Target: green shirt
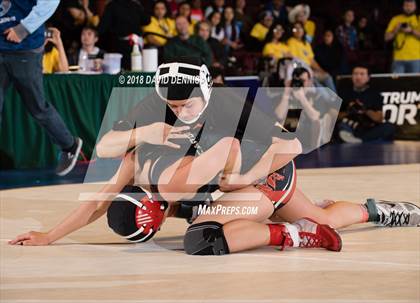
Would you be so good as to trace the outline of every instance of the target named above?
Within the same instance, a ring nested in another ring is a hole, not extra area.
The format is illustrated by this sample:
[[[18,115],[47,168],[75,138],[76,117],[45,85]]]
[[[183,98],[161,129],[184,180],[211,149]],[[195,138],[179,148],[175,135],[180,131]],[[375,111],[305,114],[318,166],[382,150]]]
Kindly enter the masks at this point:
[[[203,60],[206,65],[210,66],[212,62],[212,56],[211,51],[209,47],[205,41],[200,37],[196,35],[192,35],[186,40],[182,40],[177,36],[168,41],[168,42],[164,47],[164,61],[175,59],[178,57],[183,57],[187,56],[194,57],[198,57]]]

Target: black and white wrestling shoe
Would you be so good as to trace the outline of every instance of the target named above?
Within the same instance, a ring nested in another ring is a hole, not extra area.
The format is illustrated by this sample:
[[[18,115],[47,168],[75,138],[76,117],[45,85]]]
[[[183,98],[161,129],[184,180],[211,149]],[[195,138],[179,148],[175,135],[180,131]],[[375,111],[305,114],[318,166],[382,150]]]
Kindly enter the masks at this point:
[[[378,216],[378,220],[375,222],[379,225],[389,227],[420,227],[420,207],[412,203],[408,202],[392,201],[376,201],[373,199],[368,199],[367,205],[368,203],[372,207],[376,207]]]

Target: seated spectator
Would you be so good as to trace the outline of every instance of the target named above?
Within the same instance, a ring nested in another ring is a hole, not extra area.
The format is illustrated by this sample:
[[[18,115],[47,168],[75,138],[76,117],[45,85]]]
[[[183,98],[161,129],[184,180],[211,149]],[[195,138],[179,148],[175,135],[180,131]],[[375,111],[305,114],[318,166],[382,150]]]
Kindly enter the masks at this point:
[[[291,9],[288,15],[289,22],[292,24],[299,22],[304,25],[303,26],[305,31],[305,38],[308,43],[312,43],[315,36],[316,29],[316,25],[313,21],[309,20],[310,14],[310,9],[309,5],[299,4],[300,5],[296,5],[293,9]]]
[[[202,60],[207,66],[211,65],[212,56],[211,51],[209,47],[205,41],[200,37],[196,35],[189,35],[189,23],[187,19],[183,16],[178,16],[175,21],[177,31],[178,35],[168,41],[165,45],[163,51],[165,61],[172,60],[183,56],[196,57]]]
[[[283,0],[273,0],[268,2],[265,8],[266,10],[271,12],[273,16],[274,20],[274,23],[278,23],[284,25],[286,25],[288,21],[288,12],[285,5],[285,1]]]
[[[403,4],[403,13],[392,18],[386,30],[385,37],[385,42],[393,41],[393,48],[394,46],[392,72],[395,73],[420,73],[420,20],[416,14],[416,1],[412,0],[405,0]]]
[[[100,20],[98,16],[93,13],[89,5],[89,0],[69,0],[67,1],[62,1],[58,9],[59,17],[57,21],[57,25],[61,30],[62,35],[65,48],[68,52],[74,51],[79,48],[79,40],[82,28],[86,26],[97,26]]]
[[[224,11],[222,24],[225,35],[222,41],[226,48],[226,52],[229,56],[233,50],[237,50],[243,46],[240,39],[240,30],[238,25],[236,22],[233,7],[227,6]]]
[[[153,15],[149,24],[143,27],[143,31],[146,43],[155,46],[160,47],[166,44],[169,39],[176,35],[175,24],[174,20],[168,17],[168,10],[166,2],[164,0],[156,1],[153,7]]]
[[[364,16],[359,19],[359,20],[357,24],[357,40],[358,48],[361,50],[369,50],[374,48],[374,37],[373,39],[374,34],[369,25],[368,18]]]
[[[132,47],[129,42],[128,36],[132,34],[141,35],[141,27],[150,23],[150,16],[146,13],[144,8],[139,1],[115,0],[111,0],[107,5],[103,14],[98,28],[101,46],[108,52],[116,52],[123,55],[122,62],[122,67],[127,70],[131,68],[131,57]]]
[[[225,1],[223,0],[212,0],[212,4],[206,8],[205,13],[205,17],[210,20],[209,16],[214,12],[216,11],[222,14],[224,9]]]
[[[336,91],[334,83],[332,77],[325,71],[321,67],[315,59],[313,51],[310,43],[305,40],[305,32],[302,23],[297,22],[293,25],[292,32],[292,37],[288,39],[287,43],[291,52],[292,56],[303,61],[306,64],[313,70],[314,74],[315,81],[329,88],[333,91]]]
[[[191,18],[191,6],[189,2],[188,1],[184,1],[178,4],[178,15],[186,17],[188,20],[190,25],[189,29],[189,33],[192,35],[194,32],[195,25],[197,21]]]
[[[235,9],[235,17],[237,21],[240,28],[241,33],[243,33],[248,34],[250,31],[253,25],[253,21],[249,14],[248,15],[245,11],[246,4],[246,0],[236,0]]]
[[[201,2],[201,0],[192,0],[191,3],[191,19],[197,22],[204,20],[204,13],[202,9]]]
[[[71,65],[78,65],[81,70],[92,71],[90,70],[101,71],[101,60],[103,59],[105,52],[96,46],[96,44],[98,41],[98,33],[95,27],[86,27],[82,30],[81,37],[81,47],[75,55],[69,59]],[[93,60],[90,67],[87,60]]]
[[[387,123],[383,123],[382,99],[378,91],[369,86],[370,77],[368,67],[358,65],[353,68],[352,75],[353,88],[348,91],[343,92],[341,96],[344,102],[342,106],[344,113],[340,115],[342,119],[340,126],[339,136],[344,142],[351,143],[355,143],[373,141],[392,141],[394,137],[395,129],[394,125]]]
[[[315,59],[319,64],[323,70],[324,70],[334,77],[341,73],[344,65],[344,60],[345,60],[342,45],[335,40],[334,34],[332,30],[325,30],[323,37],[323,42],[319,45],[315,47]]]
[[[284,30],[282,25],[276,24],[271,27],[267,35],[266,39],[266,43],[264,46],[262,54],[264,57],[268,57],[272,58],[276,62],[280,59],[287,57],[291,57],[291,54],[289,48],[285,42],[284,37]]]
[[[43,57],[43,73],[48,74],[58,72],[69,72],[69,67],[68,62],[61,37],[60,31],[57,28],[49,27],[47,31],[47,36],[45,40],[45,51]]]
[[[260,14],[259,18],[259,22],[256,23],[253,27],[250,33],[250,36],[255,39],[261,43],[263,43],[265,40],[268,32],[273,23],[273,18],[272,13],[268,11],[265,11]]]
[[[341,44],[344,48],[344,49],[352,51],[357,49],[358,45],[357,44],[357,31],[355,27],[353,25],[354,19],[355,19],[353,10],[346,10],[343,17],[343,24],[339,25],[336,30],[336,35]]]
[[[221,13],[217,11],[213,11],[215,12],[211,13],[208,19],[211,25],[211,36],[221,42],[225,37],[225,33],[223,28],[221,20],[222,20],[222,13]]]
[[[212,54],[212,66],[222,67],[225,65],[226,61],[226,55],[224,47],[221,42],[214,38],[210,36],[211,26],[209,22],[207,21],[202,21],[196,24],[196,34],[201,37],[204,41],[206,41],[211,50]]]

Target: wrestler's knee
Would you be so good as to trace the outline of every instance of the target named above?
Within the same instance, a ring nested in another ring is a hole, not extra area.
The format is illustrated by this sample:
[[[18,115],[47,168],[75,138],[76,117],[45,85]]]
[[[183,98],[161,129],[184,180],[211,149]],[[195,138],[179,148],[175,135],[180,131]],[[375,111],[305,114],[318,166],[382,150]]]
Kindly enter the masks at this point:
[[[187,230],[184,239],[184,249],[187,254],[192,255],[220,255],[229,254],[229,248],[223,232],[223,225],[217,222],[212,221],[208,221],[191,225]]]

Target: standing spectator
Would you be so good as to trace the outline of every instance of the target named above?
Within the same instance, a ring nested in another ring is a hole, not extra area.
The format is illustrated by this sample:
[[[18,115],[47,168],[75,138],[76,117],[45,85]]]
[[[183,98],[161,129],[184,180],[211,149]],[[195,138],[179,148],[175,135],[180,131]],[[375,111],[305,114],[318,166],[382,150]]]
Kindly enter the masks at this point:
[[[52,27],[48,27],[46,34],[47,33],[44,45],[45,45],[43,59],[43,73],[48,74],[58,72],[69,72],[69,66],[67,58],[61,38],[60,30]]]
[[[201,2],[201,0],[192,0],[191,3],[191,19],[195,21],[196,22],[202,21],[204,18],[204,13],[202,9]]]
[[[178,15],[186,17],[188,20],[190,25],[189,30],[190,35],[192,35],[194,33],[194,29],[197,21],[191,18],[191,6],[189,2],[187,1],[182,1],[178,6]]]
[[[284,0],[273,0],[268,2],[265,9],[271,12],[274,18],[274,23],[278,23],[283,25],[284,27],[288,22],[288,12],[285,5]]]
[[[343,92],[341,96],[344,102],[342,108],[344,108],[344,114],[341,114],[342,120],[340,127],[339,136],[344,142],[351,143],[355,143],[373,141],[392,141],[395,133],[395,126],[389,123],[383,123],[382,103],[382,99],[379,92],[369,86],[370,77],[368,68],[362,65],[358,65],[353,68],[352,75],[353,88],[348,91]]]
[[[339,25],[336,31],[336,34],[338,39],[342,45],[346,50],[353,51],[357,49],[357,31],[355,27],[353,25],[354,19],[355,19],[353,10],[346,10],[343,17],[343,24]]]
[[[249,14],[245,12],[246,4],[246,0],[236,0],[235,5],[235,17],[237,21],[241,31],[241,33],[248,34],[250,31],[252,27],[253,23],[253,21]]]
[[[370,26],[369,25],[368,18],[364,16],[362,16],[359,20],[357,24],[357,32],[358,42],[357,42],[359,50],[369,50],[374,48],[374,44],[373,37],[374,35]]]
[[[416,0],[405,0],[403,4],[403,13],[392,18],[386,30],[385,37],[386,42],[393,40],[393,48],[394,46],[392,73],[420,73],[420,22],[419,18],[416,14]]]
[[[160,47],[166,44],[169,39],[176,35],[175,22],[169,17],[168,13],[169,13],[166,2],[164,0],[156,1],[153,7],[153,15],[149,24],[143,27],[143,31],[146,43],[155,46]]]
[[[203,61],[207,66],[211,65],[212,56],[210,48],[202,38],[196,35],[189,35],[189,23],[187,19],[183,16],[178,16],[175,21],[178,35],[170,40],[168,42],[164,47],[164,60],[167,61],[176,59],[178,57],[185,57],[187,56],[192,57],[196,57]]]
[[[341,73],[344,62],[344,56],[343,49],[340,43],[337,42],[335,38],[332,30],[325,30],[323,37],[323,42],[319,45],[315,47],[315,59],[319,64],[323,70],[324,70],[334,77]]]
[[[196,26],[196,34],[201,37],[204,41],[206,41],[212,52],[212,66],[223,67],[226,63],[226,55],[224,47],[221,42],[214,38],[210,36],[211,28],[211,24],[207,21],[200,21]]]
[[[292,32],[292,36],[287,43],[290,49],[292,56],[303,61],[306,64],[314,71],[314,78],[321,84],[329,88],[333,91],[336,91],[334,82],[331,76],[324,70],[321,67],[316,60],[310,43],[305,40],[305,32],[302,23],[297,22],[293,25]]]
[[[211,36],[221,42],[225,37],[225,33],[223,28],[221,20],[222,20],[222,15],[220,12],[216,11],[215,11],[211,13],[209,17],[209,21],[211,25],[212,29],[211,30]]]
[[[225,35],[222,42],[225,46],[227,55],[230,55],[233,50],[239,49],[242,45],[240,39],[240,30],[238,25],[236,22],[233,7],[227,6],[224,11],[222,24]]]
[[[132,47],[129,42],[128,37],[129,35],[134,34],[141,35],[141,27],[150,23],[150,16],[145,11],[139,0],[111,0],[106,7],[98,28],[101,46],[108,52],[117,52],[123,54],[122,63],[122,67],[125,69],[130,69],[131,65],[131,57]]]
[[[250,33],[250,36],[254,38],[260,42],[261,43],[263,43],[269,30],[273,23],[273,18],[272,13],[268,11],[265,11],[260,14],[259,18],[259,22],[256,23],[253,27]]]
[[[208,18],[209,18],[210,14],[211,14],[216,11],[222,14],[224,9],[225,1],[223,0],[213,0],[211,5],[206,8],[205,13],[205,17]]]
[[[309,20],[310,14],[310,7],[309,5],[299,4],[300,5],[296,5],[293,9],[291,9],[288,15],[289,22],[292,24],[298,22],[302,23],[305,31],[305,38],[307,42],[312,43],[315,36],[316,29],[316,25],[313,21]]]
[[[44,128],[53,143],[59,146],[61,151],[56,173],[62,176],[70,172],[74,167],[81,149],[82,139],[73,137],[60,116],[52,105],[46,102],[44,94],[42,67],[42,53],[44,42],[45,28],[43,24],[54,12],[59,4],[58,0],[21,1],[19,5],[12,4],[7,11],[2,11],[2,21],[0,25],[0,58],[0,125],[5,93],[9,84],[13,83],[21,97],[25,106],[34,119]]]
[[[83,70],[95,70],[97,71],[101,69],[99,61],[103,59],[105,52],[96,46],[99,38],[97,30],[93,27],[87,26],[82,31],[80,41],[81,39],[81,47],[78,51],[76,55],[70,59],[71,65],[77,65]],[[92,62],[93,63],[89,66],[88,62]]]
[[[266,43],[264,46],[262,54],[265,57],[273,58],[272,59],[277,62],[280,59],[287,57],[291,57],[290,49],[284,41],[284,30],[282,25],[276,24],[271,27],[267,35],[266,39]]]

